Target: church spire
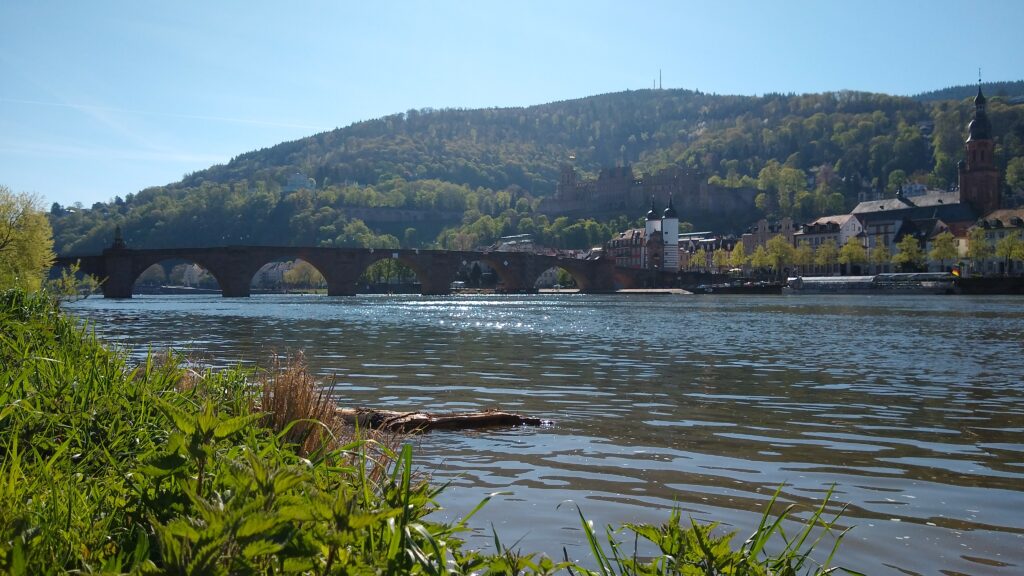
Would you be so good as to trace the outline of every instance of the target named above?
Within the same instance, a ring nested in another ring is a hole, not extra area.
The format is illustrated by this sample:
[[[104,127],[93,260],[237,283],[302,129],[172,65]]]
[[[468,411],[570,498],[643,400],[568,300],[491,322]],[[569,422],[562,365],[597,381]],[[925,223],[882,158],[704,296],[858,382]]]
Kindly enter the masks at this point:
[[[974,99],[975,109],[974,117],[968,125],[968,137],[967,142],[979,140],[991,140],[991,124],[987,116],[986,107],[986,99],[982,92],[980,80],[979,78],[978,92]]]

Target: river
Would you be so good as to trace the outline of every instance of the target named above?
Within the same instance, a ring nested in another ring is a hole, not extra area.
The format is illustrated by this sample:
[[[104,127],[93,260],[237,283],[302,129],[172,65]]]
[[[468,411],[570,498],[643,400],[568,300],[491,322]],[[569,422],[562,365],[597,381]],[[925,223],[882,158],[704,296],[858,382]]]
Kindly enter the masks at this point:
[[[311,368],[332,386],[340,404],[432,411],[502,408],[551,420],[545,427],[430,434],[412,439],[418,464],[438,482],[449,482],[438,519],[458,519],[492,491],[512,492],[493,499],[473,521],[472,545],[490,546],[492,525],[504,543],[558,557],[586,557],[576,506],[596,525],[665,521],[674,505],[699,521],[718,521],[741,542],[753,530],[770,495],[783,485],[781,499],[808,508],[835,484],[834,502],[849,505],[839,524],[853,527],[840,549],[837,562],[869,574],[1021,574],[1024,568],[1024,301],[1018,297],[791,296],[563,296],[370,296],[346,297],[271,295],[229,300],[214,296],[146,296],[120,301],[91,298],[68,306],[106,339],[136,354],[172,347],[211,367],[270,362],[271,355],[303,352]]]

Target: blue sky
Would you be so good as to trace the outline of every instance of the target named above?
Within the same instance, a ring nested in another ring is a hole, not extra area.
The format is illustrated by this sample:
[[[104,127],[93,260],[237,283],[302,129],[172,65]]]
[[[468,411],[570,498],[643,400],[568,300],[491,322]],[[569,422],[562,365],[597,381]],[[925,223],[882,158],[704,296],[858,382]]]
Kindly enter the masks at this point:
[[[241,153],[372,118],[416,108],[523,106],[630,89],[650,88],[661,70],[664,88],[687,88],[716,93],[815,92],[846,89],[908,94],[976,81],[979,66],[986,81],[1024,79],[1024,1],[700,1],[429,1],[392,2],[134,1],[61,2],[4,0],[0,12],[0,183],[18,192],[35,192],[49,202],[90,204],[170,182]]]

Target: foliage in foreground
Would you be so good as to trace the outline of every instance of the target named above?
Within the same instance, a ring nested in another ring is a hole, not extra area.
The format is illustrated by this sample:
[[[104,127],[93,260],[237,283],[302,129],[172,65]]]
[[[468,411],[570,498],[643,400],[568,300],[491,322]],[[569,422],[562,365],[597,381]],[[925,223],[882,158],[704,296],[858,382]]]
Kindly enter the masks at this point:
[[[0,286],[12,286],[28,290],[36,290],[40,288],[53,259],[52,248],[53,244],[51,226],[42,208],[39,196],[23,193],[15,193],[5,186],[0,184]]]
[[[767,515],[754,536],[735,552],[713,526],[681,524],[678,511],[665,526],[627,526],[637,539],[648,539],[661,553],[652,559],[624,555],[614,532],[608,531],[608,550],[599,543],[588,521],[582,520],[597,571],[505,548],[495,535],[496,552],[486,554],[464,549],[459,536],[472,514],[452,525],[428,521],[438,491],[414,475],[409,447],[394,452],[382,441],[352,438],[330,414],[324,396],[315,394],[311,377],[299,366],[280,368],[259,387],[251,381],[252,374],[240,371],[198,374],[175,362],[150,358],[140,366],[129,366],[123,354],[112,352],[59,310],[49,297],[10,291],[0,293],[0,572],[9,574],[88,573],[172,574],[419,574],[503,574],[567,572],[573,574],[796,574],[825,572],[808,557],[818,539],[831,536],[831,524],[821,521],[825,503],[792,541],[781,531],[783,515],[772,522]],[[770,538],[784,541],[783,552],[770,556],[763,552]]]

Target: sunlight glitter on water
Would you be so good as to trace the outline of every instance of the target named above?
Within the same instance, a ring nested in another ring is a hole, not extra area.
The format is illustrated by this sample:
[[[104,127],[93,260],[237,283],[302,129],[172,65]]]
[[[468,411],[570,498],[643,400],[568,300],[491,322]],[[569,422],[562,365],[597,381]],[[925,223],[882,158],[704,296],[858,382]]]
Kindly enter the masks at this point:
[[[783,483],[782,500],[809,506],[835,482],[838,502],[850,503],[844,521],[856,526],[839,554],[853,567],[872,574],[960,572],[1012,574],[1024,564],[1024,468],[1020,466],[1024,429],[1024,382],[1016,377],[1024,341],[1024,314],[1018,298],[958,298],[594,297],[560,295],[529,297],[325,297],[261,296],[246,300],[194,297],[148,297],[119,302],[90,299],[72,306],[107,338],[142,353],[149,347],[181,346],[212,366],[232,366],[243,360],[268,365],[268,354],[304,350],[311,367],[334,384],[339,403],[436,410],[508,407],[554,421],[552,427],[424,436],[413,439],[421,467],[453,486],[441,496],[450,516],[468,512],[488,491],[511,490],[515,496],[491,502],[479,517],[477,546],[490,545],[489,521],[508,542],[523,536],[522,548],[556,555],[585,546],[576,520],[558,503],[575,500],[596,525],[663,521],[676,503],[696,518],[721,521],[746,536],[765,501]]]

